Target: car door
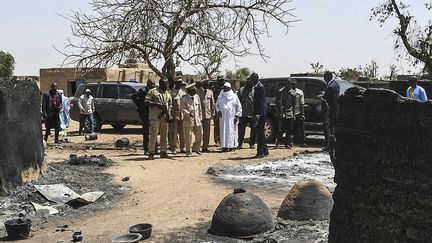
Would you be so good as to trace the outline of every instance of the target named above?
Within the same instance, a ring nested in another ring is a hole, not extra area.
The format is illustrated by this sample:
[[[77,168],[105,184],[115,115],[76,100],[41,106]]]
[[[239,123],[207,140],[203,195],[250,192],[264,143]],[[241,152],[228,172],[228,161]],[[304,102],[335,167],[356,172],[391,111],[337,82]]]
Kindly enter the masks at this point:
[[[119,108],[117,105],[116,101],[118,97],[118,85],[112,85],[108,84],[106,85],[102,85],[101,87],[102,89],[101,96],[102,97],[97,100],[97,104],[98,108],[97,107],[96,111],[103,123],[108,123],[112,122],[116,120]]]
[[[304,85],[304,90],[303,88],[304,93],[305,103],[305,113],[306,121],[311,122],[322,122],[322,106],[321,108],[322,101],[320,97],[320,93],[325,91],[325,87],[324,87],[318,83],[305,80]]]
[[[116,102],[118,108],[120,108],[118,113],[117,118],[119,124],[140,124],[140,120],[136,105],[132,102],[131,95],[136,93],[138,91],[134,88],[126,85],[122,85],[120,86],[119,87],[119,94],[118,98]]]

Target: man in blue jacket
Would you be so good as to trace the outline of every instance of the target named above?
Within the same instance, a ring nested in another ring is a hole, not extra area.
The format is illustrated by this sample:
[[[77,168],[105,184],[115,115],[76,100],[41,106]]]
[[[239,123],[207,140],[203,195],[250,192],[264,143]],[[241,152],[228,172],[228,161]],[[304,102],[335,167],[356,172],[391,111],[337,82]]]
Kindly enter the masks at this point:
[[[335,127],[337,123],[338,118],[339,108],[338,100],[340,93],[340,87],[338,83],[333,79],[333,74],[328,71],[324,73],[324,79],[327,83],[327,87],[326,89],[323,97],[327,103],[329,108],[328,112],[329,118],[328,116],[329,122],[329,131],[328,143],[334,142],[335,138]]]
[[[254,99],[253,97],[254,118],[256,127],[257,145],[257,153],[255,158],[261,158],[265,156],[269,155],[268,147],[267,147],[265,135],[264,131],[264,127],[266,119],[266,115],[267,111],[265,99],[265,89],[263,85],[259,80],[258,74],[252,73],[250,77],[251,82],[254,86]]]
[[[47,91],[43,94],[42,101],[42,113],[45,120],[46,134],[45,132],[44,140],[47,141],[48,137],[51,133],[51,129],[54,128],[55,132],[55,143],[59,143],[60,119],[59,113],[62,108],[62,98],[61,94],[57,90],[57,85],[55,82],[51,84],[51,89]]]

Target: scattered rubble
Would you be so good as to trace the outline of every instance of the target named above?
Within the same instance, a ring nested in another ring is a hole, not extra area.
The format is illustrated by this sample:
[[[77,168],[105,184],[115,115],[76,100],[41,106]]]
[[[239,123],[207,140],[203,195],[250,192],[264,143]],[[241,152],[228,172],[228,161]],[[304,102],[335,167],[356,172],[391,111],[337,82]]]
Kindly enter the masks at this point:
[[[71,153],[70,158],[66,163],[73,165],[88,165],[107,166],[111,166],[115,163],[112,160],[107,158],[103,155],[95,156],[96,155],[88,156],[87,155],[78,157],[76,154],[72,154]]]
[[[55,163],[50,163],[45,173],[32,183],[25,184],[11,191],[9,195],[0,198],[0,228],[3,224],[3,222],[16,216],[18,212],[23,211],[27,212],[27,217],[36,222],[40,221],[44,217],[67,217],[80,214],[84,214],[107,208],[116,200],[120,198],[128,189],[113,182],[113,176],[102,171],[105,167],[99,166],[98,163],[93,163],[73,164],[65,162],[57,162]],[[73,188],[76,193],[82,196],[92,192],[99,191],[105,193],[93,203],[86,205],[80,205],[77,207],[73,204],[64,204],[58,205],[49,201],[35,188],[34,184],[41,185],[63,184],[69,188]],[[37,213],[34,208],[34,203],[46,207],[54,207],[58,210],[58,214],[46,216],[46,212],[41,215]],[[111,160],[104,158],[109,162],[105,162],[105,166],[113,164]]]

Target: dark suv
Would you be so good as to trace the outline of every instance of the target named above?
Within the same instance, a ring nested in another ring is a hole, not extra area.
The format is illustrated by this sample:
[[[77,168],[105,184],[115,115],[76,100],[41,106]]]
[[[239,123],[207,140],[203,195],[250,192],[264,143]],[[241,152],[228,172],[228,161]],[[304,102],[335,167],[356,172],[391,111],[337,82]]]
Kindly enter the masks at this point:
[[[129,124],[134,125],[140,125],[141,123],[136,107],[131,99],[131,95],[137,92],[140,88],[144,88],[146,86],[142,83],[128,82],[105,82],[101,83],[90,83],[82,84],[79,86],[71,103],[71,108],[70,112],[72,120],[79,121],[80,119],[80,113],[78,105],[79,97],[83,94],[85,89],[91,89],[91,94],[95,99],[94,129],[96,133],[100,130],[103,124],[109,124],[115,129],[120,130]],[[88,120],[87,120],[84,127],[88,132],[89,128]]]
[[[315,77],[292,77],[290,78],[297,81],[297,88],[301,89],[304,93],[305,104],[304,107],[306,120],[305,121],[305,135],[319,134],[323,134],[323,122],[322,101],[320,97],[324,92],[327,85],[323,78]],[[265,86],[266,92],[266,100],[268,108],[268,114],[265,126],[265,133],[266,137],[269,142],[274,141],[276,137],[278,129],[278,124],[276,116],[276,108],[274,103],[276,95],[279,89],[286,86],[287,77],[282,78],[266,78],[260,79],[261,83]],[[344,80],[336,80],[340,86],[340,93],[343,94],[346,89],[355,86],[351,83]]]

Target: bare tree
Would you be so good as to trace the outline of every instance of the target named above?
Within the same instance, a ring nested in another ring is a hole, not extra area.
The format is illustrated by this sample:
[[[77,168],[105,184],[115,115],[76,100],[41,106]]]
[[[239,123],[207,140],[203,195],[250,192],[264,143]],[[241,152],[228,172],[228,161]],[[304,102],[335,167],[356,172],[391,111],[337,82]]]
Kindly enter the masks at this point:
[[[414,66],[420,63],[424,63],[424,71],[428,73],[432,78],[432,21],[429,21],[424,27],[420,27],[417,23],[413,15],[410,14],[408,5],[404,1],[386,0],[379,6],[373,9],[371,19],[375,17],[382,26],[389,19],[394,16],[398,21],[398,25],[393,32],[398,37],[395,43],[395,49],[398,49],[403,46],[405,51],[411,56],[410,60]],[[428,11],[432,9],[432,2],[425,1],[425,7]]]
[[[375,60],[372,60],[370,64],[366,64],[362,70],[363,70],[363,75],[370,78],[377,78],[378,76],[378,65]]]
[[[204,53],[206,54],[197,56],[191,60],[190,64],[192,64],[198,71],[198,73],[208,78],[212,78],[220,74],[221,70],[220,70],[223,60],[227,58],[228,56],[224,51],[223,47],[210,43],[206,45]]]
[[[68,18],[72,21],[72,35],[68,40],[64,54],[66,54],[65,64],[84,67],[108,66],[120,63],[131,49],[138,51],[138,58],[144,60],[155,73],[162,77],[173,78],[178,61],[189,62],[199,56],[206,55],[206,44],[212,43],[223,48],[226,53],[235,57],[255,54],[265,58],[264,49],[259,38],[268,34],[270,22],[275,22],[283,27],[287,31],[290,24],[294,19],[291,8],[287,6],[292,0],[92,0],[90,4],[93,10],[90,14],[78,11]]]
[[[321,63],[320,65],[320,62],[315,62],[317,63],[312,63],[310,64],[312,69],[314,73],[318,74],[323,72],[324,71],[324,67]]]

